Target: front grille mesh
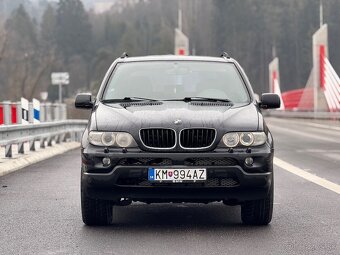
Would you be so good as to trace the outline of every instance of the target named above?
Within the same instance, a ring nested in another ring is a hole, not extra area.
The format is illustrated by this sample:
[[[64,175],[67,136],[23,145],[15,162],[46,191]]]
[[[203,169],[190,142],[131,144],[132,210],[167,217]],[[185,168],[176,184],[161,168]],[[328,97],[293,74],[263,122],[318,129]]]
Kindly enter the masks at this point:
[[[216,177],[214,178],[209,178],[204,182],[200,182],[194,183],[190,182],[184,183],[169,183],[151,182],[146,179],[142,178],[140,178],[120,179],[118,182],[119,185],[141,186],[146,187],[235,187],[239,185],[239,181],[235,178],[230,177],[224,178],[220,178]]]
[[[230,158],[187,158],[184,162],[185,165],[190,166],[233,166],[238,165],[238,161],[236,159]]]
[[[187,148],[202,148],[211,146],[215,138],[216,132],[214,129],[194,128],[192,129],[185,129],[181,131],[180,136],[180,143],[182,147]]]
[[[126,159],[121,159],[118,163],[118,165],[127,166],[168,166],[172,165],[172,161],[171,159],[163,158],[124,158]]]
[[[188,158],[183,161],[179,161],[176,163],[181,164],[182,164],[186,166],[233,166],[238,165],[238,161],[236,159],[232,158]],[[125,158],[118,161],[116,165],[129,166],[171,166],[173,165],[173,161],[171,159],[167,158]]]
[[[140,136],[142,141],[147,147],[158,148],[163,148],[163,149],[167,148],[171,148],[175,146],[176,142],[176,138],[175,131],[171,129],[153,128],[151,129],[141,129],[140,132]]]

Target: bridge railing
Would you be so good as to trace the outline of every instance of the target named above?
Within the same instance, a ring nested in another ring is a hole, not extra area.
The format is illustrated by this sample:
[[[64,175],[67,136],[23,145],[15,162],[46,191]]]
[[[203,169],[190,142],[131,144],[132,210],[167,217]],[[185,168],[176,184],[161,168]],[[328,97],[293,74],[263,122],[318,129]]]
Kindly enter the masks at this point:
[[[13,146],[18,146],[18,153],[23,154],[27,152],[26,150],[32,151],[36,150],[38,146],[42,148],[67,141],[80,141],[83,132],[87,124],[87,120],[65,120],[61,121],[33,124],[21,125],[6,125],[0,126],[0,147],[5,147],[5,157],[10,158],[13,156]]]

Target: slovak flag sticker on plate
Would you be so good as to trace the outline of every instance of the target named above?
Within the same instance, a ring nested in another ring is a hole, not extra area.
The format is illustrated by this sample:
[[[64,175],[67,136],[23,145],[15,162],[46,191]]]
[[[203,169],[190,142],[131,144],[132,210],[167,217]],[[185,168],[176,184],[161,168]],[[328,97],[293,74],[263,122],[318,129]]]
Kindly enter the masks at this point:
[[[149,173],[149,180],[155,180],[155,169],[153,168],[149,168],[148,175]]]

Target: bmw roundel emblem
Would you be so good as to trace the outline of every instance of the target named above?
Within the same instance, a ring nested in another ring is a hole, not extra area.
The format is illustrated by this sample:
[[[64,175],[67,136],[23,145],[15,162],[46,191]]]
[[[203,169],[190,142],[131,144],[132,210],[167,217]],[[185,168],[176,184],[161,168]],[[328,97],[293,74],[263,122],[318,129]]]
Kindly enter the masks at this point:
[[[178,125],[182,124],[182,120],[178,119],[174,121],[175,126],[176,125]]]

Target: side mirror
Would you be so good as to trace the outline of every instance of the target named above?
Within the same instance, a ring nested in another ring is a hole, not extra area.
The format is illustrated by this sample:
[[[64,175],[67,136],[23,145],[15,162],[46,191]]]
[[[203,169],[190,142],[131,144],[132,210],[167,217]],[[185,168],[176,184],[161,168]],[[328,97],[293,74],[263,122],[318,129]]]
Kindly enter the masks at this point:
[[[263,93],[261,97],[260,107],[263,109],[271,109],[280,108],[281,102],[280,98],[277,94],[271,93]]]
[[[81,93],[76,96],[75,103],[75,107],[78,108],[89,109],[93,107],[92,96],[90,93]]]

